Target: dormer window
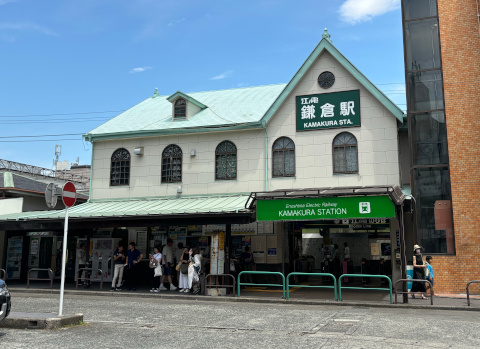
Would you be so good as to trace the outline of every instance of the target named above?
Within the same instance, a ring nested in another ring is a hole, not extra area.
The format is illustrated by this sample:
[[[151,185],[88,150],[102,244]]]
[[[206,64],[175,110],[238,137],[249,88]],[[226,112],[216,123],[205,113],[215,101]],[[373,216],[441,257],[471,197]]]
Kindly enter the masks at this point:
[[[182,98],[180,98],[176,100],[174,106],[174,119],[182,119],[186,118],[186,100]]]

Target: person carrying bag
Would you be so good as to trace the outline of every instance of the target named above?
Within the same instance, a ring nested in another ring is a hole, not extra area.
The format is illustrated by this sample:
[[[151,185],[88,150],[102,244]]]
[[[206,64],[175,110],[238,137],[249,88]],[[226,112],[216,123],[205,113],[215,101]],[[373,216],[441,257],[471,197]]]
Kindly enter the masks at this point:
[[[159,249],[156,245],[153,250],[154,250],[154,255],[150,254],[149,257],[149,267],[151,271],[151,283],[152,287],[150,291],[151,292],[159,292],[158,287],[159,289],[160,283],[160,277],[162,274],[162,268],[161,263],[162,255],[159,250]]]

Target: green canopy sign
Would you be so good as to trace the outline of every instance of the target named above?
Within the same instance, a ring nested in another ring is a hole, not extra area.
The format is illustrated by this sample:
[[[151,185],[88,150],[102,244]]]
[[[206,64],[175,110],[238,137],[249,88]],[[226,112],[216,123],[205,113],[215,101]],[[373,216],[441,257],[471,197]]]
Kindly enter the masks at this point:
[[[296,96],[296,117],[297,131],[309,130],[360,126],[360,97],[359,90],[346,91],[320,94]]]
[[[351,218],[388,218],[395,217],[395,209],[394,205],[388,196],[363,196],[361,197],[335,197],[313,198],[289,199],[257,200],[257,221],[285,221],[316,220],[342,219]]]

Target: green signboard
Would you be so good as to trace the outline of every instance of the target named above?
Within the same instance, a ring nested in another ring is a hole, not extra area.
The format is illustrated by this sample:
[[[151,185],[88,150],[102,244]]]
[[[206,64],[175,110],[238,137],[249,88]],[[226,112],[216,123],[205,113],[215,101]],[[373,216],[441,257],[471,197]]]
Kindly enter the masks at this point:
[[[351,218],[388,218],[395,217],[395,209],[394,205],[388,196],[363,196],[361,197],[335,197],[313,198],[289,199],[257,200],[257,221],[285,221],[316,220],[342,219]]]
[[[354,90],[350,91],[346,91],[312,95],[296,96],[296,117],[297,131],[347,127],[353,127],[360,126],[360,99],[359,90]]]

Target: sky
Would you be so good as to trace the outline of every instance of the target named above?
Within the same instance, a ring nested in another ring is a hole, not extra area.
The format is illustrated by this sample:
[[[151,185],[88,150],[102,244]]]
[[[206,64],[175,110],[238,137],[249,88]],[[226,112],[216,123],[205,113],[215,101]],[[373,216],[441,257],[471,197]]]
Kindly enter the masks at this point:
[[[348,59],[401,108],[405,110],[404,68],[400,0],[213,0],[205,1],[183,0],[169,1],[157,0],[0,0],[0,159],[52,169],[56,145],[63,146],[59,160],[91,164],[91,144],[83,140],[82,136],[116,115],[150,97],[157,87],[161,95],[170,95],[179,90],[186,93],[282,83],[288,82],[320,41],[324,28],[328,29],[333,43]]]

